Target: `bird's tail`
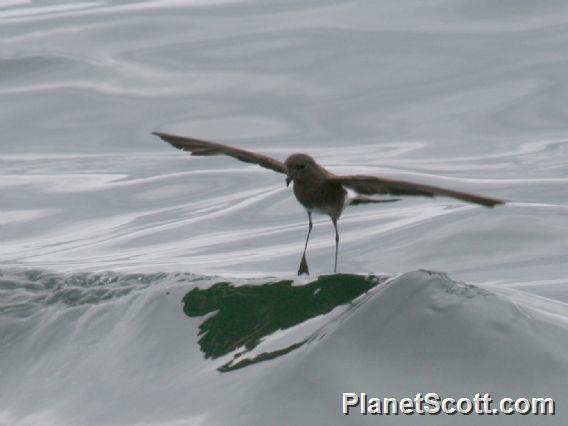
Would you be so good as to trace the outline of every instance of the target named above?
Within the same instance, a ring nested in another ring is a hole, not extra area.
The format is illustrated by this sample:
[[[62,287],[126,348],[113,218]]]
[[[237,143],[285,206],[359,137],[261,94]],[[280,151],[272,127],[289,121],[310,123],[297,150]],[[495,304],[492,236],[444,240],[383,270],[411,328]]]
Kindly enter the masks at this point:
[[[347,205],[356,205],[363,204],[378,203],[382,203],[395,202],[400,200],[400,198],[392,199],[375,199],[360,195],[358,195],[348,199]]]

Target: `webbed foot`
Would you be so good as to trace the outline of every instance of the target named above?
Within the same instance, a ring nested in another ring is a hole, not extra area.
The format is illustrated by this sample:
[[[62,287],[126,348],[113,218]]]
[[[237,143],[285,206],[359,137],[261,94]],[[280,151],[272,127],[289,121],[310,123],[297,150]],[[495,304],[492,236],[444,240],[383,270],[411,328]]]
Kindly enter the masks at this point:
[[[305,254],[304,254],[302,258],[298,272],[298,276],[300,276],[303,274],[309,275],[309,271],[307,262]]]

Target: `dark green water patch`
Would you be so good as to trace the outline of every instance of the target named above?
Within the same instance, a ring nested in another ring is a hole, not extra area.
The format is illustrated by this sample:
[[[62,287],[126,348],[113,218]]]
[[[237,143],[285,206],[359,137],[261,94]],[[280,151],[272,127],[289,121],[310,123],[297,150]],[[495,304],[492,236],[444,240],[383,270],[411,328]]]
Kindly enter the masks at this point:
[[[186,315],[193,317],[207,316],[199,326],[199,346],[206,358],[214,359],[240,349],[230,362],[223,365],[219,370],[225,372],[278,357],[298,348],[310,339],[304,339],[289,346],[270,352],[264,352],[253,357],[239,360],[243,355],[257,347],[263,339],[279,330],[288,329],[317,316],[327,314],[338,306],[348,304],[356,298],[387,279],[388,277],[337,274],[322,276],[305,285],[293,285],[293,280],[285,280],[256,285],[248,285],[236,286],[228,282],[219,282],[206,289],[194,288],[183,297],[183,309]]]

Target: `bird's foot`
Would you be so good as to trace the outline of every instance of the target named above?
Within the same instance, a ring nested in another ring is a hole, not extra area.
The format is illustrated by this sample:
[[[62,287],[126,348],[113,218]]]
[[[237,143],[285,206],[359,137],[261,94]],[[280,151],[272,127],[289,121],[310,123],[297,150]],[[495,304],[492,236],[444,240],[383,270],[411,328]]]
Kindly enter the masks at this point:
[[[309,275],[309,271],[308,266],[305,255],[305,253],[302,258],[298,272],[298,276],[300,276],[303,274]]]

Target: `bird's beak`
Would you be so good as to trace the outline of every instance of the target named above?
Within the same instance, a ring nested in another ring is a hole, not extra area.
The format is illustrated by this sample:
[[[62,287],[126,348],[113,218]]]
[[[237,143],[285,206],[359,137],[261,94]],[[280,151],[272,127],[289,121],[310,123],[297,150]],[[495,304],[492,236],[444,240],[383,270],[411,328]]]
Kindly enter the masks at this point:
[[[286,186],[288,187],[291,182],[292,182],[293,178],[291,176],[287,176],[286,181]]]

